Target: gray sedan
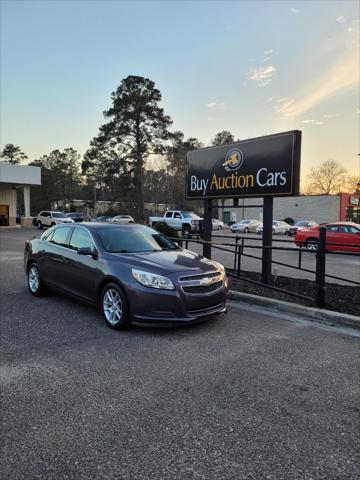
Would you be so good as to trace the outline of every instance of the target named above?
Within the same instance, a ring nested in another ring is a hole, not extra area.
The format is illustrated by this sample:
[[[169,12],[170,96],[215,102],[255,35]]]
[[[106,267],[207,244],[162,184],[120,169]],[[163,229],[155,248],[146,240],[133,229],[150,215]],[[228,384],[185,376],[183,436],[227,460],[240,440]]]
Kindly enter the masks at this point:
[[[98,223],[84,223],[80,225],[69,225],[55,226],[46,231],[40,238],[25,242],[24,265],[27,276],[30,293],[36,297],[42,295],[47,288],[64,293],[100,306],[105,321],[110,328],[122,328],[128,326],[131,322],[140,323],[184,324],[202,320],[225,311],[228,285],[224,267],[197,254],[180,248],[157,231],[141,225],[122,225]]]

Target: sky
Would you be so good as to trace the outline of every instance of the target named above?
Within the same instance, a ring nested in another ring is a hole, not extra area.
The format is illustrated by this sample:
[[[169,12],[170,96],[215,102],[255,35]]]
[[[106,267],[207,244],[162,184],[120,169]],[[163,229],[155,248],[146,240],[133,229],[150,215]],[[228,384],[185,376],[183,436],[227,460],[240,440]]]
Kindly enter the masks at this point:
[[[139,75],[152,79],[162,94],[162,106],[173,121],[172,129],[183,131],[186,137],[196,137],[208,146],[217,132],[227,129],[240,139],[250,138],[295,129],[303,131],[301,172],[303,181],[311,168],[330,158],[340,161],[352,174],[360,175],[359,54],[359,2],[355,1],[196,1],[64,1],[1,0],[0,101],[0,148],[9,143],[19,145],[31,161],[55,149],[76,148],[83,155],[104,121],[103,113],[111,104],[110,95],[127,75]]]

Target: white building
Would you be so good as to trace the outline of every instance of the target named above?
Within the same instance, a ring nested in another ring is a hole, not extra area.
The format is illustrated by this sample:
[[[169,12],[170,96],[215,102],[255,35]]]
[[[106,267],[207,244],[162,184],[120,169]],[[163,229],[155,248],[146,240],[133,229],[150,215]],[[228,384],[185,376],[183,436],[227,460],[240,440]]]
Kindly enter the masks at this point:
[[[39,167],[16,165],[5,163],[0,163],[0,226],[16,226],[17,200],[17,191],[19,188],[23,189],[24,198],[25,216],[21,218],[21,226],[32,226],[32,219],[30,215],[30,185],[41,185],[41,168]]]

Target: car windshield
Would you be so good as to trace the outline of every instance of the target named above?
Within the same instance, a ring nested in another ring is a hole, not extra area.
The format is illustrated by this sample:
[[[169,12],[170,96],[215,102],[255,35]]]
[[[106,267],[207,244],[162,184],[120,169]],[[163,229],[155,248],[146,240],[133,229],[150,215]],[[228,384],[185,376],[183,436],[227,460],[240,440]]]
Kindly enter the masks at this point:
[[[147,227],[139,227],[130,229],[114,228],[102,228],[97,230],[102,243],[106,250],[111,253],[138,253],[180,249],[177,245],[155,230]]]
[[[198,218],[198,215],[193,212],[182,212],[183,217],[188,218],[196,218],[194,219]]]
[[[63,214],[65,213],[59,212],[53,212],[52,215],[53,218],[65,218],[67,217]]]
[[[296,223],[295,226],[307,226],[309,222],[305,221],[300,221]]]

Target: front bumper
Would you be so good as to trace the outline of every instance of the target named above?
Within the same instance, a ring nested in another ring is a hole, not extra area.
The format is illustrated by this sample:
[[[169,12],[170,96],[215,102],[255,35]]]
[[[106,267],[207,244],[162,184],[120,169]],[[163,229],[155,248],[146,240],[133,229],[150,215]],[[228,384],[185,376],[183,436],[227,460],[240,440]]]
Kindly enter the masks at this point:
[[[178,285],[175,290],[159,290],[145,287],[141,285],[132,285],[131,290],[127,292],[130,306],[130,316],[133,323],[170,324],[174,325],[195,323],[209,319],[226,311],[226,303],[228,287],[226,282],[221,288],[212,294],[186,295]]]

